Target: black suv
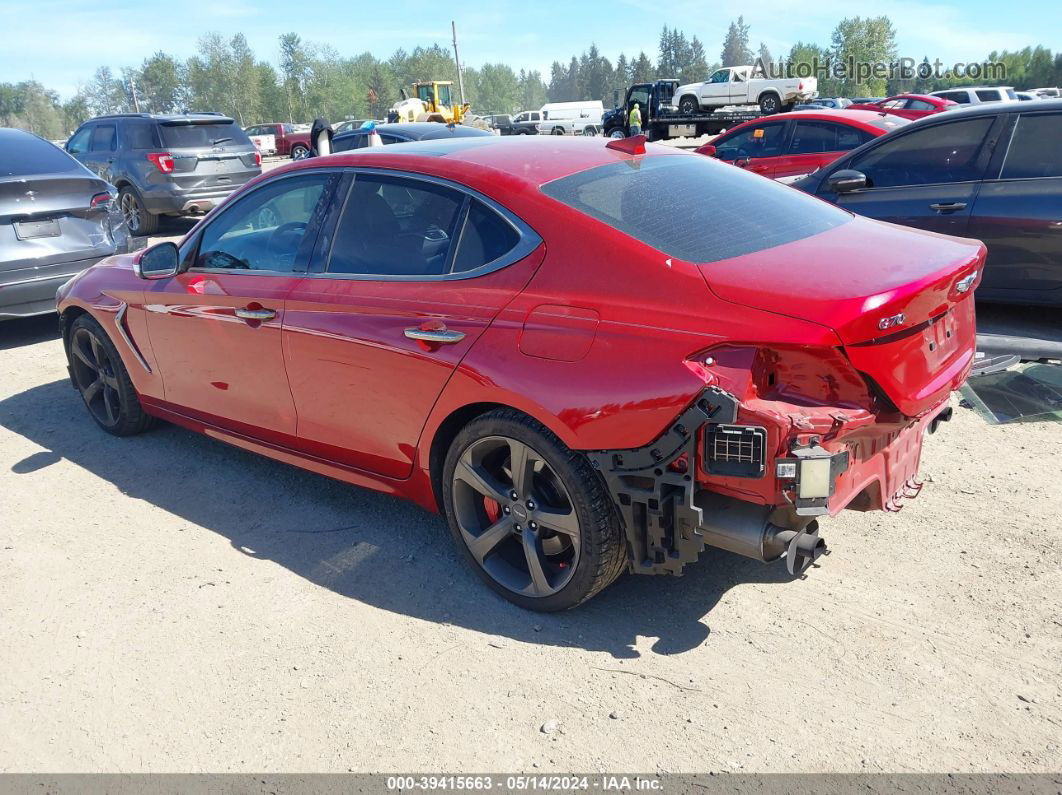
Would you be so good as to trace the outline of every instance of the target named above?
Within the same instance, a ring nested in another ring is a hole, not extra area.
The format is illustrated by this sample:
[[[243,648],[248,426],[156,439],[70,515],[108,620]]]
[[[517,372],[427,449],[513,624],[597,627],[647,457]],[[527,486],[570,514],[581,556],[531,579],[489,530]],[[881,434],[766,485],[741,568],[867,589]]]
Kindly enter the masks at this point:
[[[1033,102],[987,103],[930,115],[868,142],[794,184],[798,188],[860,215],[941,233],[979,239],[988,247],[987,261],[977,295],[980,300],[1062,306],[1062,99]]]
[[[130,232],[135,235],[151,235],[157,230],[159,215],[195,215],[207,212],[247,181],[261,173],[261,157],[254,145],[234,120],[218,114],[201,113],[177,115],[121,114],[98,117],[83,123],[66,143],[66,150],[80,162],[119,189],[119,203]]]

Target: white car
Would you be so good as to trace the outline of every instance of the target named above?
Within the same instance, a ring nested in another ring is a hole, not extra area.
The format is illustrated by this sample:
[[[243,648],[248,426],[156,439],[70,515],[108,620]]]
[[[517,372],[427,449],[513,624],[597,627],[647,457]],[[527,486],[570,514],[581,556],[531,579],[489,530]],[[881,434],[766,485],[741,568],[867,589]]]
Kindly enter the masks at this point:
[[[1013,87],[1003,86],[994,86],[992,87],[984,87],[958,88],[934,91],[929,95],[953,101],[961,105],[970,105],[997,102],[1014,102],[1019,100]]]
[[[816,78],[785,78],[775,79],[757,76],[753,66],[724,67],[716,71],[705,82],[683,85],[676,89],[673,102],[682,115],[692,115],[701,111],[711,112],[717,107],[757,104],[764,114],[773,114],[798,103],[804,103],[818,96]]]

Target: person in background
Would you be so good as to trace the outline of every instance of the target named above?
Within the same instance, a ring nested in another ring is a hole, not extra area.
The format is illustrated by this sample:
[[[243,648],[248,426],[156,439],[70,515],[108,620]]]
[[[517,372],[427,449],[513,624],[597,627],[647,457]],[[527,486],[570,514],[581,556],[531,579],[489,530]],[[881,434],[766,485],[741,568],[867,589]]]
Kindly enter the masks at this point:
[[[642,121],[639,103],[635,103],[630,111],[628,120],[630,133],[631,136],[641,135],[641,125]]]

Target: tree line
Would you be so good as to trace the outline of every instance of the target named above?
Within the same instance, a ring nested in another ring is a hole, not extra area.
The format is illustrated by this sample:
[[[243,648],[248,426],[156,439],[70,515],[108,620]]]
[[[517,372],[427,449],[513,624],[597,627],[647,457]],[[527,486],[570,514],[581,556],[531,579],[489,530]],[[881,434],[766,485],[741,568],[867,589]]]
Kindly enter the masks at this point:
[[[280,35],[276,63],[257,56],[241,33],[228,38],[210,32],[199,39],[196,53],[184,61],[160,50],[136,66],[115,72],[103,65],[67,100],[38,82],[0,83],[0,126],[24,127],[50,139],[64,138],[86,118],[107,113],[139,111],[161,113],[211,110],[228,114],[244,125],[268,121],[307,122],[320,115],[332,121],[350,118],[385,118],[388,109],[415,80],[453,80],[455,98],[459,94],[457,68],[451,51],[437,44],[396,51],[384,60],[368,52],[346,57],[328,45],[307,42],[293,32]],[[672,77],[685,83],[703,80],[719,66],[765,63],[820,64],[852,59],[858,62],[893,62],[897,57],[895,30],[888,17],[850,18],[837,23],[828,45],[798,42],[776,59],[762,42],[753,50],[749,25],[740,17],[728,25],[717,58],[710,57],[699,37],[664,26],[653,59],[644,50],[633,56],[620,53],[614,64],[594,45],[567,61],[553,61],[547,81],[535,70],[515,70],[504,62],[462,67],[465,98],[477,113],[506,113],[521,109],[536,109],[547,101],[600,100],[610,107],[616,92],[633,83]],[[927,92],[944,87],[979,82],[1004,82],[1019,88],[1062,85],[1062,55],[1038,46],[989,54],[986,60],[1001,62],[1006,66],[1006,81],[973,80],[948,74],[907,80],[875,78],[859,82],[853,77],[819,79],[819,90],[822,96],[880,96],[907,91]]]

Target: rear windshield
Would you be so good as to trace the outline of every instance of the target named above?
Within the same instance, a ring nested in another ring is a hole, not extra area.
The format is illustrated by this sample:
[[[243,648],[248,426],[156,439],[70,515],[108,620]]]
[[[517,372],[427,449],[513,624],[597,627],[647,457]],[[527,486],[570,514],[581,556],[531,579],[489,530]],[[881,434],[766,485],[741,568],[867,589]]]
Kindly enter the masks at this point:
[[[77,161],[56,146],[32,134],[13,131],[6,131],[0,144],[0,178],[5,177],[67,172],[82,169]]]
[[[173,148],[192,147],[211,147],[217,145],[230,145],[250,142],[245,132],[233,121],[226,122],[194,123],[162,123],[161,129],[164,146]]]
[[[824,232],[852,220],[850,214],[822,201],[726,163],[700,155],[669,155],[622,161],[581,172],[543,185],[542,192],[670,256],[696,263],[712,262],[763,250]]]
[[[888,115],[880,118],[872,120],[866,123],[884,131],[888,131],[910,123],[910,120],[898,116]]]

